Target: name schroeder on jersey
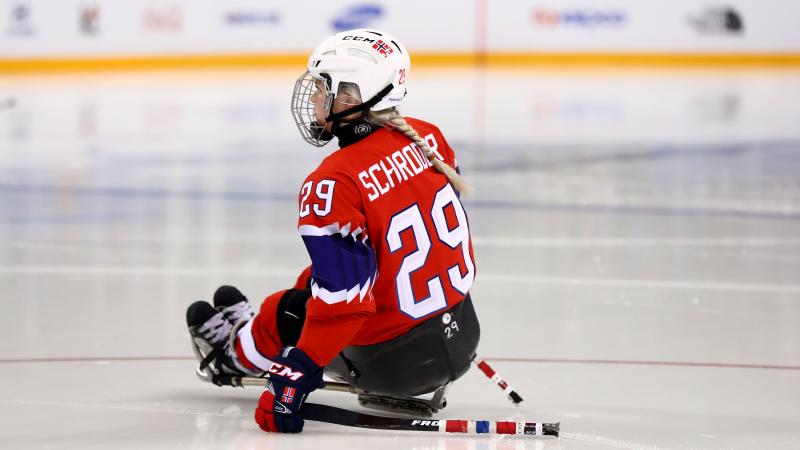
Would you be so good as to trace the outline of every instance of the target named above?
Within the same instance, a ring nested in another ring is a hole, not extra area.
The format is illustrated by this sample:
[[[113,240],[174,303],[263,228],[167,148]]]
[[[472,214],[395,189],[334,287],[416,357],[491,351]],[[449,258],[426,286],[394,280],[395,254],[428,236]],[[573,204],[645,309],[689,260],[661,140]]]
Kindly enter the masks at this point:
[[[385,156],[367,168],[358,173],[358,179],[366,190],[368,199],[371,202],[383,195],[388,193],[391,189],[400,184],[407,181],[433,165],[415,143],[412,142],[402,148]],[[444,162],[445,158],[438,151],[438,142],[431,132],[423,138],[435,156]]]

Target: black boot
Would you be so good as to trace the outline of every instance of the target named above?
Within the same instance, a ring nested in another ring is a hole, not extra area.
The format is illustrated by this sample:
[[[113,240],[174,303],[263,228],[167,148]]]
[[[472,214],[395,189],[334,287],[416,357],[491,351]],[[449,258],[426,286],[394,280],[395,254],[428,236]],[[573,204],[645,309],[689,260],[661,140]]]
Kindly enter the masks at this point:
[[[204,301],[198,301],[187,307],[186,318],[194,350],[199,362],[197,374],[200,379],[219,385],[231,385],[230,377],[255,376],[260,376],[260,373],[255,373],[246,369],[238,362],[235,352],[231,347],[233,325],[226,319],[223,313]]]
[[[224,315],[225,319],[233,325],[235,325],[242,321],[250,320],[255,314],[252,306],[244,295],[236,288],[232,286],[223,285],[218,288],[214,295],[214,307]]]

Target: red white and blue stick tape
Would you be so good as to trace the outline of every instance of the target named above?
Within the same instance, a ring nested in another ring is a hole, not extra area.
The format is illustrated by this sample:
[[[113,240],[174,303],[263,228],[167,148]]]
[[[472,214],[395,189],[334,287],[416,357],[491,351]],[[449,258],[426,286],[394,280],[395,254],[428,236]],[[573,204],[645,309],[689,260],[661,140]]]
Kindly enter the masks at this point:
[[[513,403],[518,404],[525,400],[497,373],[494,370],[486,361],[477,357],[472,361],[483,373],[500,387]]]
[[[513,421],[463,420],[429,420],[413,419],[411,425],[436,427],[439,433],[491,434],[519,435],[538,436],[558,436],[560,424],[556,423],[539,423],[520,421]]]

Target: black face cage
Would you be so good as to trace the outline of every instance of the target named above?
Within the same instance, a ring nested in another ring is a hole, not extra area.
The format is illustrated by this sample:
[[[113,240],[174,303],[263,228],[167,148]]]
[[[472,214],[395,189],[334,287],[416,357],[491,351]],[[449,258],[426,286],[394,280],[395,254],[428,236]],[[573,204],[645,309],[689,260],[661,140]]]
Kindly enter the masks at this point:
[[[321,147],[327,144],[332,138],[331,133],[324,133],[325,124],[320,124],[317,119],[315,113],[315,106],[312,100],[312,96],[316,94],[320,86],[324,87],[324,91],[316,95],[323,95],[325,99],[324,105],[325,115],[329,113],[334,96],[330,91],[330,81],[326,79],[313,77],[309,72],[305,72],[296,82],[291,103],[291,110],[294,120],[303,139],[307,142],[317,147]]]

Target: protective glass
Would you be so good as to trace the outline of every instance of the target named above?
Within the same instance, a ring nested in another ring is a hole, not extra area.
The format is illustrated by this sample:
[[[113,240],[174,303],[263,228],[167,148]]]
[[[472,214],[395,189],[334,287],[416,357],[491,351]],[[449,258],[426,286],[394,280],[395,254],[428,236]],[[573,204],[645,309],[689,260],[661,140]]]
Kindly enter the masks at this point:
[[[328,143],[332,138],[331,133],[325,133],[325,118],[330,111],[334,96],[330,91],[330,80],[323,77],[315,77],[306,72],[296,81],[291,103],[291,111],[297,127],[305,141],[317,147],[321,147]]]

